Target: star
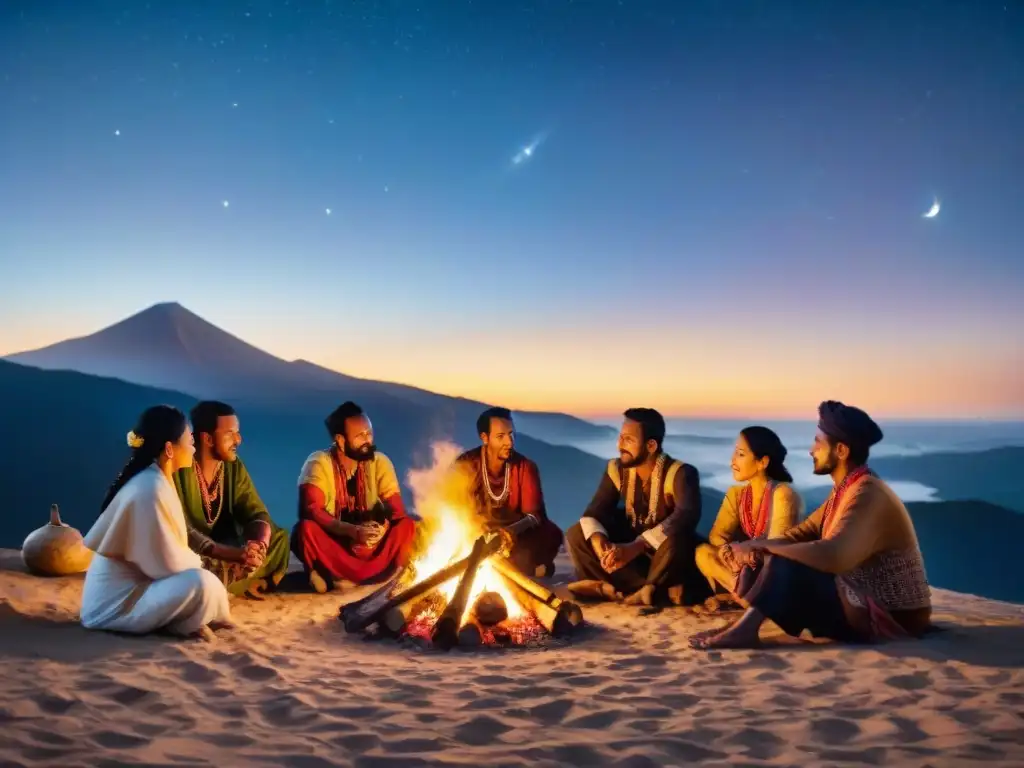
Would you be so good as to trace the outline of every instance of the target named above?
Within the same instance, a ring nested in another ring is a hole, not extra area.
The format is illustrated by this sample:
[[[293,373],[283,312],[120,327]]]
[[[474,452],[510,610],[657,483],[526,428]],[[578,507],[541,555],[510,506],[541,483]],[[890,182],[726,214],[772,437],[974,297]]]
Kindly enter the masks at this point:
[[[232,103],[232,108],[236,108],[239,106],[237,101]]]
[[[331,214],[331,210],[330,208],[326,208],[325,211],[326,215],[330,216]]]
[[[116,136],[120,136],[120,131],[119,129],[115,129],[114,134]]]
[[[546,138],[546,134],[540,134],[533,139],[529,144],[523,147],[512,157],[512,165],[522,165],[533,157],[537,150]]]
[[[224,200],[222,201],[222,205],[224,208],[228,208],[229,206],[229,202],[228,200]]]

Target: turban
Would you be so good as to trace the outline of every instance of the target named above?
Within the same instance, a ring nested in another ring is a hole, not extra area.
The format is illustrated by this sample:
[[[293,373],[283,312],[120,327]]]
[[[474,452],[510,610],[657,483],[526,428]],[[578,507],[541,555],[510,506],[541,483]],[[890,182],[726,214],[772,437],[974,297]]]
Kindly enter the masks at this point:
[[[836,401],[823,401],[819,406],[819,417],[818,428],[834,440],[852,447],[869,448],[883,439],[882,431],[872,418],[861,409]]]

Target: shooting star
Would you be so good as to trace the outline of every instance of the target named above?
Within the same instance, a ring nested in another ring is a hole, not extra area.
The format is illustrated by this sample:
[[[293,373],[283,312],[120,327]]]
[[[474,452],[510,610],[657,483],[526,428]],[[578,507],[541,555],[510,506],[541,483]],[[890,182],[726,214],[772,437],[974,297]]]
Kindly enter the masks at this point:
[[[527,145],[522,148],[512,157],[512,165],[522,165],[532,158],[547,136],[543,134],[536,137]]]

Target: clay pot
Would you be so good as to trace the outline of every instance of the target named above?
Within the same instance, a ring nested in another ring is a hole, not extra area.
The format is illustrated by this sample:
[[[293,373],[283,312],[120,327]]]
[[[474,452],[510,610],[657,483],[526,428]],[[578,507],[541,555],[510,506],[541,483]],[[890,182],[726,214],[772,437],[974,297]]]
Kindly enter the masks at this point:
[[[37,575],[52,576],[70,575],[84,572],[90,564],[93,552],[84,545],[83,537],[79,531],[61,522],[57,504],[51,506],[49,523],[28,535],[22,547],[22,558],[29,571]]]

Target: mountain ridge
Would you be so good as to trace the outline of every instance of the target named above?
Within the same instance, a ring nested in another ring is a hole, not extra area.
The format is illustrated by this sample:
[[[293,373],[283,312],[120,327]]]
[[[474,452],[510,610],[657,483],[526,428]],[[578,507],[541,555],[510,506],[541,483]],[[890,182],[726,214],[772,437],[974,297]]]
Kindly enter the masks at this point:
[[[156,303],[96,332],[5,356],[7,361],[49,370],[71,370],[93,375],[111,377],[146,386],[170,389],[203,398],[217,398],[248,405],[281,405],[307,391],[325,400],[328,393],[336,393],[332,400],[353,399],[372,409],[387,408],[396,401],[440,410],[442,418],[474,421],[478,413],[491,404],[467,398],[447,395],[404,384],[360,378],[301,359],[289,361],[266,352],[240,337],[210,322],[175,301]],[[568,434],[596,439],[609,437],[609,429],[564,413],[514,411],[521,418],[520,431],[542,439]]]

